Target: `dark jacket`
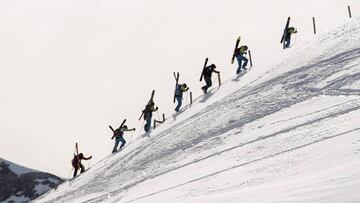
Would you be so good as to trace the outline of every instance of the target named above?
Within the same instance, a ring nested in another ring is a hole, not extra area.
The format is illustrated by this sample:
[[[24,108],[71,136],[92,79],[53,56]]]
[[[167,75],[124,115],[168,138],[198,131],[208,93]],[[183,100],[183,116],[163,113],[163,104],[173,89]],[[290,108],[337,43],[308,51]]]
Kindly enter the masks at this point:
[[[149,105],[148,103],[143,111],[144,115],[144,119],[151,117],[152,117],[152,112],[154,112],[158,110],[157,106],[156,109],[154,103],[150,103]]]
[[[92,158],[92,156],[88,157],[89,158],[84,157],[82,153],[81,153],[77,156],[78,155],[74,155],[74,158],[72,160],[72,165],[73,167],[77,167],[81,164],[81,160],[88,160]]]
[[[180,85],[181,84],[177,84],[175,88],[175,97],[181,97],[183,96],[183,92],[185,92],[190,88],[188,87],[187,87],[182,84]]]
[[[213,72],[218,73],[220,73],[214,69],[217,67],[215,65],[211,65],[206,67],[205,67],[203,71],[203,76],[207,78],[211,78]]]
[[[125,131],[131,131],[136,129],[130,129],[122,127],[123,128],[119,128],[114,131],[114,136],[112,137],[118,138],[119,137],[123,137]]]
[[[238,48],[235,50],[235,56],[237,56],[241,54],[242,55],[246,54],[247,53],[247,49],[249,49],[245,46],[242,46]]]

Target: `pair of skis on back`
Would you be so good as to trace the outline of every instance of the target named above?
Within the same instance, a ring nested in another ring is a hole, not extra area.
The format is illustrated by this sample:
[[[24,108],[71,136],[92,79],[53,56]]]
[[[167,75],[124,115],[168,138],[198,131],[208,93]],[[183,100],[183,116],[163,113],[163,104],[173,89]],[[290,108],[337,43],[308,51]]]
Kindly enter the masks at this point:
[[[153,103],[154,103],[153,100],[155,94],[155,90],[153,90],[151,94],[150,100],[148,101],[147,105]],[[144,110],[139,118],[140,121],[142,117],[143,117],[144,113],[144,112]]]
[[[234,50],[233,55],[231,60],[231,64],[235,63],[234,62],[235,56],[236,58],[236,53],[235,53],[236,51],[239,47],[240,42],[241,38],[241,37],[239,36],[236,41]],[[252,66],[252,61],[251,52],[252,51],[248,50],[249,58],[250,66],[248,70],[250,70]]]
[[[200,78],[200,80],[201,82],[204,75],[205,69],[207,68],[208,58],[206,58],[204,64],[202,72]],[[221,83],[220,73],[216,73],[218,74],[218,79],[219,85],[220,87]]]
[[[114,139],[115,135],[115,131],[111,125],[109,125],[109,128],[112,130],[113,134],[113,135],[111,139]],[[126,121],[126,120],[125,118],[118,129],[121,129],[125,123]]]
[[[287,31],[289,27],[290,19],[290,17],[288,17],[283,33],[282,37],[281,38],[280,43],[283,44],[283,49],[287,48],[286,47],[286,40],[288,36],[288,31]]]
[[[176,72],[173,72],[174,78],[176,82],[175,87],[177,87],[179,79],[179,72],[175,73]],[[175,93],[176,95],[176,92],[174,92],[173,104],[174,102],[175,104],[176,97]]]

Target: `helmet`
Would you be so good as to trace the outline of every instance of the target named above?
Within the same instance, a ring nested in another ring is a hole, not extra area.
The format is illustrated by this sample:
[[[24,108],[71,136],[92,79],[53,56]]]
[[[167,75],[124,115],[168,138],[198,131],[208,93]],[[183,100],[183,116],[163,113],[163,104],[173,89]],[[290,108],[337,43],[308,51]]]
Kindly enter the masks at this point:
[[[248,50],[248,46],[246,45],[244,45],[245,50]]]
[[[185,83],[183,83],[183,87],[186,88],[187,86],[187,84]]]
[[[128,129],[127,125],[124,125],[123,127],[124,129]]]
[[[216,66],[215,64],[211,64],[211,68],[214,68],[215,70]]]
[[[79,153],[79,158],[85,157],[83,155],[83,153]]]

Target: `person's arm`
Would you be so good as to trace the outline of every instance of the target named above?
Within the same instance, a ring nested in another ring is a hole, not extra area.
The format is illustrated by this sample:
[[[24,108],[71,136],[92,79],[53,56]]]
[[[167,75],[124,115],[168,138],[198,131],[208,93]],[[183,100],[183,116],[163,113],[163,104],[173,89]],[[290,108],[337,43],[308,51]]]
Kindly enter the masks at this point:
[[[179,89],[183,92],[185,92],[189,90],[189,87],[184,88],[182,87]]]
[[[218,73],[220,73],[220,71],[213,70],[213,72]]]
[[[131,128],[133,129],[124,129],[124,131],[135,131],[135,128]]]
[[[83,157],[84,160],[88,160],[92,158],[92,156],[91,156],[87,158],[85,157]]]

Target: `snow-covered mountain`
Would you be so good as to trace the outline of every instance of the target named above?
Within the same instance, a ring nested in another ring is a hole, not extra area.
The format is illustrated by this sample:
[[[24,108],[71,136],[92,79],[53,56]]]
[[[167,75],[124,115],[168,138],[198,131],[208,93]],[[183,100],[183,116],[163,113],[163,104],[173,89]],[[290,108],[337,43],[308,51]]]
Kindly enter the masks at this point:
[[[360,202],[360,135],[360,37],[360,18],[355,18],[331,31],[316,36],[308,42],[284,51],[283,55],[277,56],[282,62],[262,67],[255,66],[245,75],[228,79],[220,88],[215,87],[208,94],[198,97],[192,106],[187,106],[183,112],[168,117],[167,121],[149,134],[137,137],[118,153],[105,158],[91,167],[88,171],[72,181],[68,181],[59,186],[56,191],[49,191],[34,202],[134,202],[138,203],[147,202],[165,203],[238,202]],[[128,134],[127,140],[132,140]]]
[[[0,159],[0,202],[9,203],[15,203],[28,202],[33,199],[41,195],[51,189],[56,187],[63,182],[63,180],[51,174],[33,170],[16,164],[1,158]]]

